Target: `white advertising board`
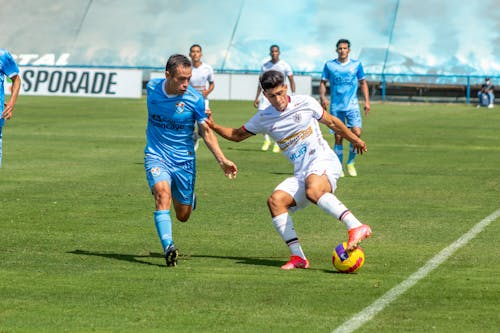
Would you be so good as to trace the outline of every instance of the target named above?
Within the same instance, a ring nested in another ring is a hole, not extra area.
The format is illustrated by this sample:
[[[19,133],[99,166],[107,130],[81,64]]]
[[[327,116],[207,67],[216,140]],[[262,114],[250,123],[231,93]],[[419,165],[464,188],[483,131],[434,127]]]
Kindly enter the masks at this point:
[[[20,66],[22,85],[20,94],[27,95],[58,96],[110,97],[115,98],[121,97],[130,98],[140,98],[142,95],[142,71],[133,69],[80,68],[58,67],[44,67]]]

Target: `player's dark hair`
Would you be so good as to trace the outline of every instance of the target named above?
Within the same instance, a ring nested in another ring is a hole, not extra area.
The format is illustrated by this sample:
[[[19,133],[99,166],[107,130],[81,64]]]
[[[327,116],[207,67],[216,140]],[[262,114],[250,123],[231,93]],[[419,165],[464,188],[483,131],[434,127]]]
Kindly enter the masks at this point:
[[[175,54],[170,56],[166,64],[165,71],[168,71],[171,75],[175,75],[177,73],[177,69],[179,66],[186,67],[191,67],[191,62],[186,56],[179,54]]]
[[[259,79],[260,85],[263,90],[266,90],[281,86],[285,84],[285,78],[284,74],[278,71],[274,70],[270,70],[261,74]]]
[[[347,39],[339,39],[337,43],[336,44],[336,48],[340,47],[339,46],[339,44],[345,43],[349,46],[347,47],[350,48],[351,44],[349,40]]]
[[[274,45],[271,45],[269,50],[272,51],[273,48],[277,48],[278,50],[279,51],[280,51],[280,47],[276,44],[272,44]]]
[[[200,53],[202,51],[202,47],[198,44],[194,44],[190,47],[189,51],[190,49],[190,52],[192,52],[192,48],[197,47],[200,49]]]

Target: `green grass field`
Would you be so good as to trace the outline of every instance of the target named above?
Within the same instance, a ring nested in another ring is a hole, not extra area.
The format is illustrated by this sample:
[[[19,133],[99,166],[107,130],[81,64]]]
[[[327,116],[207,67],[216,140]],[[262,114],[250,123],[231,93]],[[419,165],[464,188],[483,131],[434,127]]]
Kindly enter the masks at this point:
[[[374,104],[372,113],[364,121],[364,137],[370,151],[357,159],[358,177],[340,178],[336,195],[363,221],[371,225],[375,234],[363,244],[366,254],[366,265],[356,274],[346,275],[333,272],[330,253],[335,245],[346,238],[345,228],[314,205],[294,215],[296,229],[312,266],[309,270],[282,271],[278,267],[288,259],[288,250],[273,228],[265,201],[276,185],[292,172],[292,167],[282,155],[260,151],[261,135],[241,143],[221,142],[227,156],[238,164],[240,172],[236,181],[227,180],[204,145],[199,148],[197,188],[198,207],[187,224],[174,223],[174,237],[182,255],[176,268],[165,268],[152,217],[154,206],[143,171],[143,152],[146,115],[144,100],[36,97],[20,96],[14,119],[4,129],[4,162],[0,174],[0,332],[330,332],[409,277],[435,255],[464,234],[477,223],[500,208],[500,109],[479,109],[463,105],[442,105]],[[495,220],[479,235],[355,332],[498,332],[500,325],[500,220]],[[248,102],[210,102],[218,123],[237,128],[255,112]]]

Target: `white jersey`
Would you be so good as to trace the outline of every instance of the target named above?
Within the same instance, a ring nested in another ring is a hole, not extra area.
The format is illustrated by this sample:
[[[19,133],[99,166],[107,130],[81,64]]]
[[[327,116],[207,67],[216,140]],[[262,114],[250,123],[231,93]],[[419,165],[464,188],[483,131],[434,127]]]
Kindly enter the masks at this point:
[[[261,68],[261,73],[271,70],[275,70],[280,72],[284,74],[286,78],[292,75],[293,75],[292,69],[290,65],[286,62],[280,59],[277,63],[273,63],[270,59],[269,61],[263,64]]]
[[[276,142],[280,147],[282,152],[290,161],[294,166],[294,175],[302,180],[312,173],[318,173],[317,166],[323,162],[327,161],[329,165],[333,165],[336,170],[341,170],[341,166],[339,160],[322,135],[319,125],[318,120],[323,117],[323,109],[319,103],[312,97],[305,95],[297,95],[295,96],[289,96],[289,103],[286,109],[281,112],[277,110],[271,105],[259,110],[243,127],[247,131],[253,134],[262,133],[269,134]]]
[[[209,83],[214,82],[214,74],[213,69],[209,64],[203,63],[198,67],[192,66],[192,75],[190,81],[190,85],[194,88],[201,93],[202,91],[207,89]]]

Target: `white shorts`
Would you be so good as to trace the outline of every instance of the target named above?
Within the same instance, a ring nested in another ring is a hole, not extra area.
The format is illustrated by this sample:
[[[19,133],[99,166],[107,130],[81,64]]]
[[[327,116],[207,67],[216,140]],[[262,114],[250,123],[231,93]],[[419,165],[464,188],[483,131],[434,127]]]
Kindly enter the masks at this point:
[[[316,164],[306,172],[303,178],[295,176],[287,178],[276,187],[274,191],[281,190],[291,195],[297,205],[289,208],[290,212],[295,212],[308,206],[310,202],[306,197],[305,188],[305,178],[311,174],[322,175],[327,175],[329,181],[332,188],[332,193],[334,193],[336,189],[336,184],[341,172],[341,168],[338,168],[337,164],[329,160],[325,160],[318,163],[314,163]]]

